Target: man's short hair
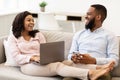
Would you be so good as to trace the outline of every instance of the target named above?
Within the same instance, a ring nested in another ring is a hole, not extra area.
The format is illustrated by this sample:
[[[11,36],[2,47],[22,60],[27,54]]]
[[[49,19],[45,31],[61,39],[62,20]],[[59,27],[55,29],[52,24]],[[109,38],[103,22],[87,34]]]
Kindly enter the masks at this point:
[[[97,13],[101,15],[101,18],[102,22],[106,19],[107,15],[107,8],[106,10],[105,6],[98,4],[94,4],[90,6],[93,7],[94,7]]]

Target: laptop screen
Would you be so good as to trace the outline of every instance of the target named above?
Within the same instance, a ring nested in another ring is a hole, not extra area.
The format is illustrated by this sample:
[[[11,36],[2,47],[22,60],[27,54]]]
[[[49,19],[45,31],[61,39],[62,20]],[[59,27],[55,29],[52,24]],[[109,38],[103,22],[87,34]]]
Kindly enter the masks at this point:
[[[44,43],[40,44],[40,64],[42,64],[42,65],[51,63],[56,62],[60,62],[64,60],[64,41],[57,41],[59,42],[54,42]]]

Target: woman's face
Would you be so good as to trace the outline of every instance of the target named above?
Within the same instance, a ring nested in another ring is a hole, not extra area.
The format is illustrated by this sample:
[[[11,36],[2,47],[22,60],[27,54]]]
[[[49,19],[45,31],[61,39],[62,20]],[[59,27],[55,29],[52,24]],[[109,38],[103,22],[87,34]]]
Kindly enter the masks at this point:
[[[34,24],[34,20],[32,16],[33,15],[30,15],[26,16],[26,17],[24,21],[24,31],[27,31],[28,32],[33,30]]]

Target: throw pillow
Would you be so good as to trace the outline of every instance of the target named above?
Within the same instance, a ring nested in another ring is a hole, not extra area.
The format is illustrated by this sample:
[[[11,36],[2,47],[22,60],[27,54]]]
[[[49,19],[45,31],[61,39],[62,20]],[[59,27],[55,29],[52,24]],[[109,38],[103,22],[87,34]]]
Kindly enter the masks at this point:
[[[14,60],[11,54],[10,55],[10,51],[9,47],[8,42],[7,40],[4,40],[3,43],[5,51],[6,59],[5,65],[10,66],[18,66]]]

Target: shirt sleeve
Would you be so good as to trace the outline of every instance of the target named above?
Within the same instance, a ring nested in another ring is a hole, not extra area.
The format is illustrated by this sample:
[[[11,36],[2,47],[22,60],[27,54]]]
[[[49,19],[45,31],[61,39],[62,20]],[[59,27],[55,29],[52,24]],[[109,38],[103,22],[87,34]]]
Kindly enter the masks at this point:
[[[8,38],[8,45],[10,49],[9,55],[10,54],[11,54],[13,58],[16,62],[16,63],[20,65],[23,64],[28,63],[30,60],[31,56],[29,56],[22,54],[21,53],[19,49],[17,43],[17,39],[13,36],[15,35],[10,35]]]
[[[73,52],[78,52],[78,45],[77,47],[78,43],[77,41],[78,35],[77,33],[76,33],[73,38],[71,46],[68,57],[68,60],[72,60],[71,59]]]
[[[105,64],[111,61],[115,61],[115,66],[119,65],[118,64],[119,58],[119,42],[117,37],[115,36],[109,36],[107,40],[107,58],[96,58],[97,64]]]

